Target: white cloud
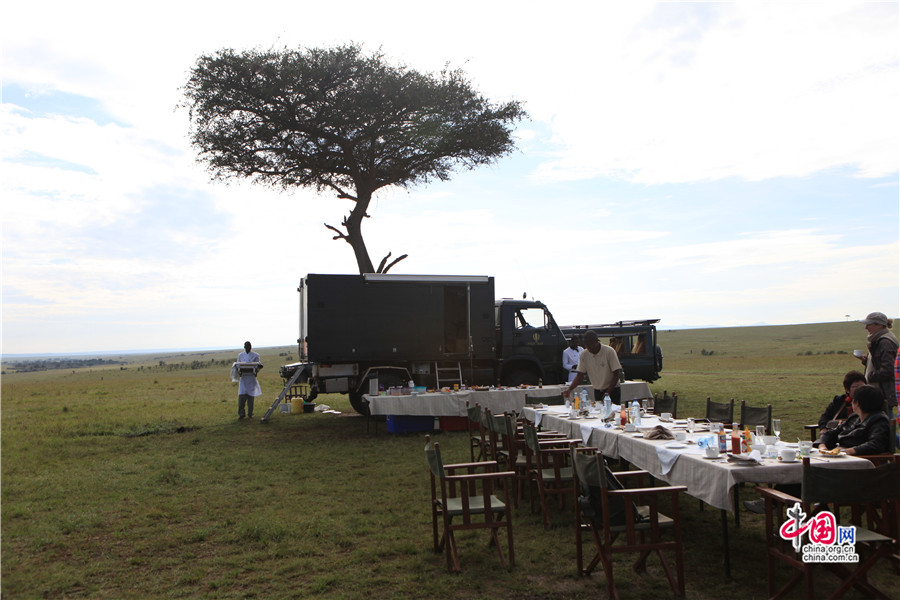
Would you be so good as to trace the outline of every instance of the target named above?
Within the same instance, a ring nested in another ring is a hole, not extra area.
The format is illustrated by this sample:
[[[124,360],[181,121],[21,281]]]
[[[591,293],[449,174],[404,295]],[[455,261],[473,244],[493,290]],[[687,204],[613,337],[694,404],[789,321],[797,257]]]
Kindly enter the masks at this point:
[[[657,316],[670,323],[804,322],[835,312],[897,309],[896,182],[866,208],[876,216],[852,236],[832,202],[852,208],[858,200],[803,190],[823,198],[821,210],[797,217],[775,207],[773,226],[732,199],[658,198],[665,183],[722,181],[722,189],[749,181],[804,177],[815,187],[817,174],[844,168],[859,178],[898,173],[898,5],[881,3],[555,3],[456,3],[452,12],[440,5],[405,2],[277,5],[254,12],[235,2],[158,2],[151,10],[95,0],[84,3],[18,3],[5,8],[3,27],[4,81],[51,99],[54,93],[80,95],[92,114],[33,114],[6,101],[2,107],[3,289],[4,344],[12,351],[83,350],[87,339],[99,349],[208,346],[251,338],[261,345],[291,343],[295,336],[297,280],[308,272],[355,272],[352,250],[322,226],[339,223],[350,204],[308,191],[287,194],[252,185],[212,183],[193,158],[179,92],[197,55],[226,47],[320,45],[357,41],[421,70],[461,67],[490,99],[523,99],[534,120],[516,132],[523,152],[491,167],[415,190],[380,193],[363,228],[372,259],[410,253],[394,272],[495,274],[500,296],[534,295],[548,302],[561,321],[576,322]],[[853,310],[819,305],[820,299],[837,295]],[[847,281],[860,281],[859,289],[842,290]]]

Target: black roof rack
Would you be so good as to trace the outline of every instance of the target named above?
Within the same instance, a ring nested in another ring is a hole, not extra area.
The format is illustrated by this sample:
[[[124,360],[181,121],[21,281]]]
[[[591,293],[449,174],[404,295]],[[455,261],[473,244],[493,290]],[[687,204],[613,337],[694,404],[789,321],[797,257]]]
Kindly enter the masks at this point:
[[[575,325],[561,326],[560,328],[564,330],[570,329],[573,330],[579,329],[586,330],[618,327],[641,326],[646,326],[658,323],[661,319],[646,319],[644,320],[625,320],[607,324],[579,325]]]

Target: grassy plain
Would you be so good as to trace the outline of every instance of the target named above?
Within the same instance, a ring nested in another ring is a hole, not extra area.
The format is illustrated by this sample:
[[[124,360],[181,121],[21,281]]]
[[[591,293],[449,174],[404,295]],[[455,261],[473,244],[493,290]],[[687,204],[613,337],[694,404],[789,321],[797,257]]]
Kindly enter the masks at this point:
[[[236,388],[228,378],[228,367],[236,352],[130,357],[124,366],[17,374],[6,363],[2,383],[2,590],[3,598],[506,598],[544,600],[605,596],[602,574],[582,579],[575,573],[571,513],[553,513],[553,529],[546,531],[526,503],[515,513],[516,569],[504,572],[481,536],[461,536],[462,575],[447,575],[442,558],[431,553],[428,479],[422,452],[423,435],[396,436],[367,429],[365,419],[352,413],[345,396],[318,398],[345,414],[275,414],[269,424],[236,420]],[[831,396],[839,392],[842,374],[860,364],[848,353],[863,346],[865,332],[858,323],[660,332],[665,358],[664,376],[651,388],[680,394],[679,414],[702,414],[705,397],[745,399],[754,404],[771,402],[785,421],[785,438],[802,434],[802,424],[813,422]],[[731,531],[732,578],[722,572],[719,514],[685,495],[681,503],[685,525],[688,598],[765,598],[764,545],[760,517],[745,513],[741,529]],[[656,563],[651,559],[649,576],[637,577],[624,557],[617,562],[616,576],[623,598],[665,598],[671,595]],[[264,394],[255,412],[260,416],[282,386],[276,367],[290,360],[290,348],[262,349]],[[466,458],[464,432],[436,434],[450,461]],[[877,575],[900,584],[895,575],[880,570]]]

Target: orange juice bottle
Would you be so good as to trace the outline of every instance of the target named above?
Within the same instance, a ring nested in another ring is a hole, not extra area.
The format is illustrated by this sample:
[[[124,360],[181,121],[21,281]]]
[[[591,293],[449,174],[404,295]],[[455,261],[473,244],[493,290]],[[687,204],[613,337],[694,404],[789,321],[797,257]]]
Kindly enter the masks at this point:
[[[746,425],[744,429],[741,433],[741,447],[742,453],[748,452],[751,445],[751,440],[752,438],[749,430]]]

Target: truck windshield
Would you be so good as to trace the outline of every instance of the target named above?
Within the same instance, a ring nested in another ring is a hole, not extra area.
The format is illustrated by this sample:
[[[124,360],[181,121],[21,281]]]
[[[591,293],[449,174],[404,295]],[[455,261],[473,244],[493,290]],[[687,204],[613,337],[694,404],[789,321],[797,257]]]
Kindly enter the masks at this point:
[[[522,308],[516,310],[515,321],[515,325],[516,329],[533,328],[547,328],[547,316],[543,308],[535,307],[533,308]]]

